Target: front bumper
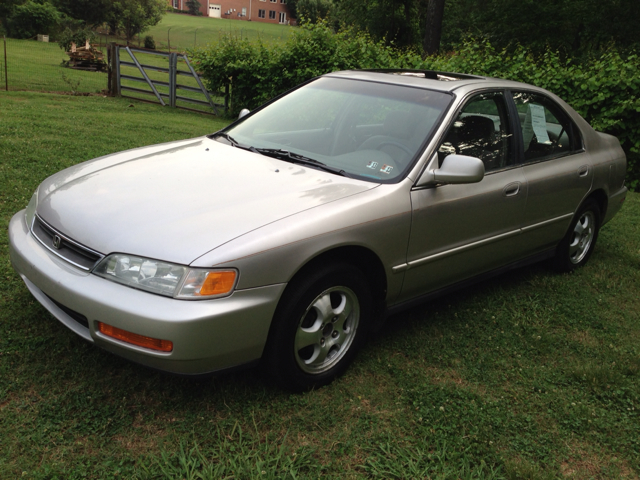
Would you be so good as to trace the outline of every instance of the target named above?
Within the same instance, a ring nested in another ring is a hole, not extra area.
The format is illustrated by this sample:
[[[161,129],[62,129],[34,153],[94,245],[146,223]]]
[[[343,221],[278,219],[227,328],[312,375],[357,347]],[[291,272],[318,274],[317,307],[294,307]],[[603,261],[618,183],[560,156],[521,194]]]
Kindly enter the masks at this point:
[[[184,374],[204,374],[252,362],[261,357],[275,309],[286,284],[281,284],[236,291],[229,297],[202,301],[177,300],[133,289],[79,270],[48,252],[30,234],[22,211],[12,217],[9,226],[10,261],[33,295],[54,317],[83,338],[109,351],[138,363],[169,372]],[[99,321],[140,335],[173,341],[173,351],[169,353],[158,352],[119,341],[101,334],[96,328]],[[88,328],[80,323],[60,305],[87,318]]]

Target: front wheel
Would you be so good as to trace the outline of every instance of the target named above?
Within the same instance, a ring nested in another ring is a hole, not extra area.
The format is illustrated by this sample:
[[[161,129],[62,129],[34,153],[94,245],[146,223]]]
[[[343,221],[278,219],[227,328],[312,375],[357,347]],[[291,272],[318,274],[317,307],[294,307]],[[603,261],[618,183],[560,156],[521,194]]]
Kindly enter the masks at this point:
[[[563,272],[571,271],[585,264],[593,252],[598,236],[601,218],[601,213],[598,204],[593,200],[588,200],[581,207],[575,216],[566,235],[557,247],[556,254],[553,260],[553,265],[556,270]]]
[[[354,266],[341,264],[330,264],[302,278],[296,280],[285,293],[275,314],[266,350],[266,364],[270,375],[278,384],[290,390],[300,391],[325,385],[344,372],[355,356],[365,336],[371,321],[373,312],[370,288],[363,274]]]

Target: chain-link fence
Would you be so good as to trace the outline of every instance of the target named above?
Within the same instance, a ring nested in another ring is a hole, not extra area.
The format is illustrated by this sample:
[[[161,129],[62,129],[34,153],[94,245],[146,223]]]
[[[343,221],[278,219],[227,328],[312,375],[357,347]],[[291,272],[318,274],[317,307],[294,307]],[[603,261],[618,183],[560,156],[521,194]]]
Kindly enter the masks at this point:
[[[21,90],[49,92],[99,93],[107,88],[107,72],[80,70],[69,68],[66,63],[70,60],[69,55],[60,48],[59,44],[33,40],[20,40],[7,38],[2,40],[0,55],[0,90]],[[106,48],[103,42],[99,42],[94,45],[94,50],[103,52],[106,62]]]

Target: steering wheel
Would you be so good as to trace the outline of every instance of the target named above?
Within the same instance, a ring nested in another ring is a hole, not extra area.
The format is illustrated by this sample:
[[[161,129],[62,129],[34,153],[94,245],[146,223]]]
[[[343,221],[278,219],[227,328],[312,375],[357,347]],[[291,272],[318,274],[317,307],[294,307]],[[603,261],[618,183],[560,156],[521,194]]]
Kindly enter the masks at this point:
[[[381,147],[388,145],[397,147],[398,148],[402,150],[410,156],[408,157],[412,157],[414,153],[408,147],[404,145],[399,142],[391,141],[383,141],[375,147],[377,151],[378,150],[381,150]]]

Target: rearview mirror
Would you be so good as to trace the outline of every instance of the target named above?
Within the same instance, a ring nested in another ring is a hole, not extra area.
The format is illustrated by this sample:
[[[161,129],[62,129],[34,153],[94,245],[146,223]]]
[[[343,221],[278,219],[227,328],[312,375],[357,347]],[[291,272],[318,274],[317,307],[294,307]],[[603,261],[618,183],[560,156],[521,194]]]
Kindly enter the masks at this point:
[[[415,186],[424,186],[440,184],[458,184],[477,183],[483,179],[485,171],[484,164],[479,158],[455,154],[452,154],[445,157],[440,168],[434,169],[427,169],[422,175]]]
[[[238,120],[242,118],[250,113],[250,110],[246,108],[243,108],[239,113]]]

